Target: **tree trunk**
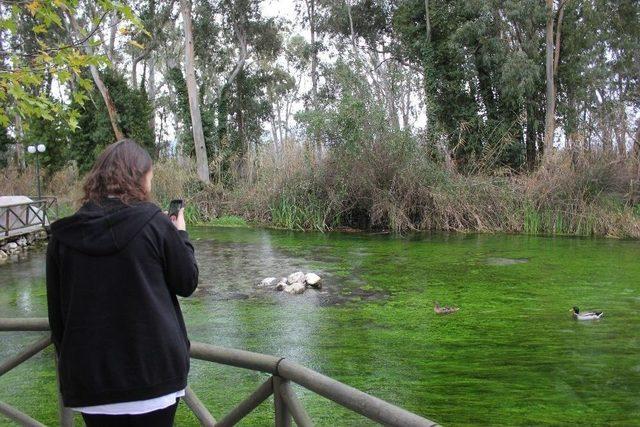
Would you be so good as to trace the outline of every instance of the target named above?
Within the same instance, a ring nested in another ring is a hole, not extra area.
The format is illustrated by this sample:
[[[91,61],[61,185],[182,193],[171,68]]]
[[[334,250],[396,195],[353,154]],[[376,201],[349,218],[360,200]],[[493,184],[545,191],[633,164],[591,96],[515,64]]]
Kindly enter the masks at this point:
[[[393,68],[390,70],[391,61],[387,61],[379,68],[381,77],[383,93],[388,112],[389,119],[391,124],[394,129],[398,129],[400,128],[398,112],[396,106],[396,88],[394,84],[395,77]],[[383,50],[384,52],[384,45]]]
[[[104,84],[102,80],[96,67],[91,64],[90,69],[92,77],[102,96],[106,106],[112,127],[116,140],[120,140],[125,138],[125,137],[119,126],[118,121],[117,113],[115,105],[109,93],[108,88]]]
[[[219,88],[216,95],[216,99],[220,100],[224,91],[229,88],[245,65],[248,54],[248,48],[246,30],[243,22],[235,22],[234,27],[234,31],[238,43],[239,51],[238,58],[235,67],[227,77],[225,82]]]
[[[611,115],[610,113],[606,113],[604,118],[603,116],[600,121],[602,129],[602,135],[601,139],[602,143],[602,148],[604,153],[609,154],[613,151],[613,146],[612,133],[611,128],[612,124],[610,119]]]
[[[22,140],[24,139],[24,132],[22,122],[22,118],[17,112],[14,116],[15,122],[15,126],[16,134],[14,148],[14,158],[16,167],[19,171],[23,171],[26,167],[25,153],[24,152],[25,148],[22,144]]]
[[[627,151],[626,142],[628,130],[627,129],[627,115],[623,105],[619,107],[619,110],[617,119],[617,123],[614,124],[615,128],[617,145],[618,149],[618,155],[622,158],[626,157]]]
[[[315,13],[315,0],[305,0],[307,8],[307,12],[309,21],[310,29],[310,41],[312,50],[311,55],[311,69],[312,91],[312,102],[315,107],[317,99],[317,85],[318,81],[317,74],[318,58],[316,42]]]
[[[313,108],[317,108],[318,75],[317,71],[318,63],[318,51],[316,43],[316,27],[315,4],[315,0],[305,0],[310,30],[311,58],[311,77],[312,87],[311,92],[312,96],[311,103]],[[322,144],[319,138],[314,138],[313,144],[314,142],[317,157],[320,158],[322,155]]]
[[[352,14],[352,10],[351,1],[353,0],[346,0],[347,9],[350,28],[350,36],[354,60],[357,60],[358,56],[357,52],[357,48],[355,35],[354,24]]]
[[[115,65],[115,40],[118,28],[118,19],[119,19],[117,11],[113,11],[111,16],[110,25],[110,34],[108,52],[108,56],[113,65]]]
[[[105,103],[110,120],[116,139],[117,140],[124,139],[124,135],[119,126],[116,108],[107,88],[101,78],[97,68],[95,65],[90,65],[89,67],[93,79],[100,92]],[[79,38],[81,33],[80,28],[73,14],[67,13],[67,15],[71,24],[76,37]],[[92,51],[88,43],[86,41],[82,44],[86,54],[91,55]]]
[[[554,67],[554,33],[553,29],[554,19],[554,0],[546,0],[547,15],[546,28],[546,103],[545,130],[543,147],[545,156],[549,155],[553,146],[555,127],[555,100]]]
[[[635,156],[638,161],[638,177],[640,180],[640,118],[636,120],[636,130],[633,142],[633,151]]]
[[[131,82],[133,89],[137,88],[138,84],[137,79],[137,66],[139,61],[132,52],[131,63],[131,68],[132,66],[131,73]]]
[[[431,28],[429,12],[429,0],[424,0],[425,6],[425,22],[426,30],[427,42],[431,42]]]
[[[428,144],[431,122],[433,116],[432,112],[430,99],[432,91],[430,90],[430,86],[431,87],[427,70],[428,66],[425,61],[423,77],[424,78],[425,106],[425,137]],[[427,44],[427,48],[430,48],[431,38],[431,28],[429,6],[429,0],[425,0],[425,21]]]
[[[158,143],[155,132],[156,119],[155,121],[156,113],[156,103],[155,101],[156,93],[155,70],[156,58],[153,53],[149,59],[149,74],[147,92],[149,102],[152,108],[152,112],[151,117],[149,121],[149,127],[154,135],[154,142]]]
[[[196,81],[194,65],[194,51],[192,31],[191,4],[190,0],[181,0],[180,3],[185,35],[185,76],[187,87],[195,151],[197,175],[202,182],[206,183],[210,183],[209,172],[209,168],[200,112],[198,88]]]
[[[534,121],[535,120],[532,106],[527,106],[526,121],[526,162],[528,171],[533,171],[535,167],[536,159],[536,141]]]
[[[282,112],[281,114],[282,107],[279,102],[278,104],[277,102],[277,124],[278,124],[277,128],[279,135],[279,141],[281,149],[284,148],[284,141],[285,141],[283,133],[283,129]]]
[[[277,133],[276,119],[275,116],[273,112],[271,112],[270,117],[270,121],[272,137],[273,141],[274,153],[279,151],[278,131]]]

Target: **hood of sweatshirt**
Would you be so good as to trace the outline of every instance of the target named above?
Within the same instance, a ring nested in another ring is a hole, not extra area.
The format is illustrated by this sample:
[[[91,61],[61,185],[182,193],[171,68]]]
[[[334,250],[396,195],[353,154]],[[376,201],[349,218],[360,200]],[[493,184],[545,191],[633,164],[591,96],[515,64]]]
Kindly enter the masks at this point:
[[[91,202],[86,203],[73,215],[59,220],[51,224],[51,233],[59,241],[65,245],[83,253],[94,256],[101,256],[113,254],[123,249],[155,215],[162,211],[153,203],[138,203],[130,205],[123,204],[117,199],[107,199],[104,203],[98,204]]]

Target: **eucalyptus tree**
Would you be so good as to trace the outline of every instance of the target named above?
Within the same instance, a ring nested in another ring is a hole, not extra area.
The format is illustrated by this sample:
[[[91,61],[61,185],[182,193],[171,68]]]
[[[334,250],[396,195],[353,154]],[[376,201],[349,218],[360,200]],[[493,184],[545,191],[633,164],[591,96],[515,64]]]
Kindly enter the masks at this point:
[[[640,67],[637,60],[640,55],[640,6],[639,2],[625,1],[613,3],[602,0],[568,2],[564,19],[562,60],[558,69],[558,116],[562,123],[569,146],[589,149],[600,146],[606,151],[612,151],[614,137],[618,155],[624,156],[637,139],[632,128],[639,128],[640,123],[636,122],[637,113],[640,108]]]
[[[184,29],[185,51],[185,71],[191,121],[196,158],[196,169],[198,177],[203,183],[210,183],[209,171],[209,167],[205,143],[200,110],[200,102],[195,74],[193,38],[191,11],[191,0],[180,0],[180,5]]]
[[[300,102],[303,96],[302,91],[303,80],[310,66],[311,46],[301,35],[292,35],[284,42],[280,62],[274,62],[268,58],[260,66],[265,69],[270,77],[267,82],[266,90],[271,105],[270,122],[273,142],[276,150],[282,149],[285,145],[291,142],[291,122],[296,104]]]
[[[514,168],[522,167],[525,159],[524,152],[528,153],[527,160],[533,166],[540,129],[539,93],[543,87],[540,37],[544,15],[534,1],[501,3],[497,1],[445,2],[415,0],[401,3],[394,12],[394,29],[400,41],[398,52],[403,58],[422,67],[425,80],[431,139],[445,138],[459,166],[471,172],[480,166],[491,168],[504,165]],[[536,107],[529,105],[530,99],[536,99]],[[426,6],[429,7],[429,20],[426,19]]]
[[[569,0],[546,0],[545,54],[546,94],[544,147],[544,153],[550,152],[553,147],[553,143],[556,124],[556,102],[557,90],[556,85],[561,47],[561,32],[565,6]]]

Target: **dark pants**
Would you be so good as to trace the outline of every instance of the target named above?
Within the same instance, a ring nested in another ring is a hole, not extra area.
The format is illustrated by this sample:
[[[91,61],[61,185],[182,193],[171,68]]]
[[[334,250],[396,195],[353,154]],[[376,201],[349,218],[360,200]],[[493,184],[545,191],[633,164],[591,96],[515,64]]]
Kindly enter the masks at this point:
[[[147,413],[135,415],[114,415],[92,414],[87,414],[81,413],[87,427],[172,427],[178,403],[179,398],[174,405],[162,409]]]

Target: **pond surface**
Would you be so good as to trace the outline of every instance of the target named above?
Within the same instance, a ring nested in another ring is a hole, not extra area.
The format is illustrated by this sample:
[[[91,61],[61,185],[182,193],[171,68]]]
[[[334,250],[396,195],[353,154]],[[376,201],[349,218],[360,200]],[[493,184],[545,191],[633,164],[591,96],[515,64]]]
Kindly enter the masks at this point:
[[[640,425],[640,241],[627,241],[497,235],[420,235],[405,237],[337,233],[319,234],[235,228],[200,228],[190,230],[201,269],[200,287],[192,297],[181,301],[192,340],[289,357],[311,368],[446,425]],[[16,406],[49,425],[57,424],[52,352],[50,348],[0,379],[0,399]],[[0,317],[46,316],[43,252],[34,251],[18,262],[0,266]],[[196,361],[192,362],[191,385],[215,416],[220,418],[262,382],[267,375]],[[286,275],[296,270],[315,271],[325,279],[322,292],[311,290],[302,295],[289,295],[255,287],[262,277]],[[370,425],[368,421],[302,389],[296,389],[317,425]],[[1,333],[0,358],[7,357],[42,333]],[[605,311],[602,321],[574,322],[568,312],[572,306]],[[242,425],[272,425],[272,404],[262,404]],[[462,308],[448,317],[434,315],[433,301]],[[198,425],[181,403],[176,426]]]

